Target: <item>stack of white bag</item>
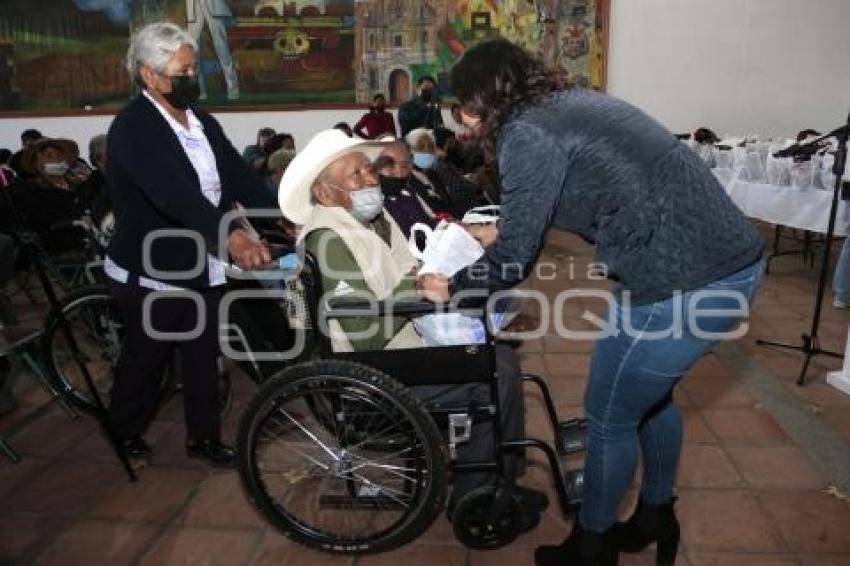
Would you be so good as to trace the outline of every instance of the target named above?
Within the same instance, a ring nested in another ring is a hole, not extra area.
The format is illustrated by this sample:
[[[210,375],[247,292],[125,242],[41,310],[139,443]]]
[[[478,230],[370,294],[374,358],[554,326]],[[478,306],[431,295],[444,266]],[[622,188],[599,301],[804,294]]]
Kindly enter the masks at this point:
[[[473,263],[483,255],[484,249],[476,239],[460,224],[441,221],[434,230],[423,224],[416,224],[411,228],[410,249],[414,256],[422,262],[419,274],[438,273],[449,277]],[[480,344],[485,342],[485,331],[482,319],[457,313],[441,313],[414,318],[414,325],[428,346],[438,346],[472,344]],[[492,330],[504,328],[516,315],[521,305],[520,301],[513,297],[505,297],[497,300],[488,314]],[[421,233],[425,238],[425,247],[421,251],[416,243],[416,236]]]
[[[827,151],[820,151],[807,160],[796,163],[792,157],[782,158],[774,157],[775,153],[792,145],[796,142],[790,139],[772,142],[760,142],[756,136],[730,137],[722,139],[716,146],[706,145],[695,148],[706,163],[714,169],[715,174],[724,185],[737,180],[752,183],[764,183],[780,186],[792,186],[802,189],[813,188],[831,190],[835,181],[832,172],[833,156]]]

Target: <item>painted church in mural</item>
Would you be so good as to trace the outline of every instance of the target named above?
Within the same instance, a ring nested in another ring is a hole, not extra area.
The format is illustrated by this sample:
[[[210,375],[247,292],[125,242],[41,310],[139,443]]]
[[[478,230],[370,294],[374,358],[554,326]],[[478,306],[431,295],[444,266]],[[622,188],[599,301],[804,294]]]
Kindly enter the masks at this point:
[[[383,93],[395,104],[410,98],[418,78],[426,74],[437,78],[439,94],[451,98],[447,77],[453,63],[472,45],[486,39],[504,37],[537,54],[568,83],[604,88],[608,0],[41,0],[0,0],[0,110],[46,110],[120,106],[134,93],[123,62],[129,33],[149,22],[168,20],[185,26],[199,43],[204,100],[213,105],[266,106],[279,104],[316,105],[323,103],[368,103],[374,94]]]

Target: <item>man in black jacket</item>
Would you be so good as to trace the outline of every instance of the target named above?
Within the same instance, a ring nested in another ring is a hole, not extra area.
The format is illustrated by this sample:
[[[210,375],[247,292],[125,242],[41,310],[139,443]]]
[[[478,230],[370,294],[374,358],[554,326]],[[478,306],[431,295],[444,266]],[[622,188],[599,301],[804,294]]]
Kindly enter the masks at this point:
[[[237,201],[247,208],[277,209],[276,201],[248,165],[243,161],[213,117],[193,107],[199,95],[196,55],[197,47],[188,32],[168,22],[146,25],[132,37],[127,59],[128,71],[143,91],[118,114],[109,130],[107,148],[109,168],[108,186],[113,205],[116,224],[105,265],[112,293],[125,322],[126,338],[115,372],[111,409],[117,434],[127,456],[145,458],[151,451],[141,436],[158,407],[159,378],[177,344],[181,348],[188,455],[222,465],[233,464],[234,451],[221,443],[217,389],[218,309],[225,282],[223,257],[226,252],[242,268],[253,269],[270,262],[269,251],[236,223],[226,220]]]
[[[402,139],[411,131],[420,127],[433,130],[443,126],[440,104],[435,92],[436,82],[434,78],[429,76],[422,76],[417,83],[417,96],[399,106],[398,117]]]

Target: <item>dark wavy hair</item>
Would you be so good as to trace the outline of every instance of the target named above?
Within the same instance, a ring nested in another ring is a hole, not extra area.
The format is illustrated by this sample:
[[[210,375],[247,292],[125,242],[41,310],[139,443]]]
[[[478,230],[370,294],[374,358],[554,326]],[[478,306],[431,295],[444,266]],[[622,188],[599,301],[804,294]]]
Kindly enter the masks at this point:
[[[464,112],[480,115],[482,122],[481,141],[488,163],[493,164],[495,160],[495,147],[500,129],[514,113],[529,105],[533,105],[549,94],[562,88],[554,75],[547,71],[542,61],[507,40],[498,39],[480,43],[466,51],[461,58],[452,68],[450,77],[452,92],[458,99]]]

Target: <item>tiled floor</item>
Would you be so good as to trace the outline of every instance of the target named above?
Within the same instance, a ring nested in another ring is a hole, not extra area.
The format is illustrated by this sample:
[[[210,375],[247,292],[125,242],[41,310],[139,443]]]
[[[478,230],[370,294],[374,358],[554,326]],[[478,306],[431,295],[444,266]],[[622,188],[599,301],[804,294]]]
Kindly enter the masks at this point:
[[[535,545],[560,541],[571,524],[552,506],[540,526],[506,548],[490,552],[471,551],[458,544],[442,514],[423,536],[405,547],[381,555],[353,558],[314,553],[293,543],[265,523],[247,502],[235,471],[212,470],[187,459],[182,453],[183,429],[179,396],[165,406],[146,436],[154,449],[153,465],[139,470],[140,482],[128,484],[92,419],[69,420],[54,404],[9,439],[24,458],[18,466],[0,458],[0,564],[107,564],[336,565],[448,565],[531,564]],[[684,529],[678,563],[698,565],[850,565],[850,503],[845,494],[826,489],[835,481],[808,456],[806,442],[795,443],[753,391],[718,354],[699,361],[675,393],[685,421],[685,442],[678,479],[680,497],[677,509]],[[756,337],[796,342],[808,330],[817,272],[804,266],[798,256],[777,259],[759,294],[748,335],[738,342],[748,356],[763,366],[819,422],[850,441],[850,398],[824,384],[824,372],[837,367],[836,361],[817,356],[810,369],[808,386],[798,387],[794,382],[800,367],[800,354],[755,345]],[[563,416],[580,414],[591,343],[565,341],[552,330],[544,337],[524,342],[520,350],[524,370],[542,375],[549,383]],[[555,281],[537,277],[527,285],[551,297],[564,288],[585,286],[590,249],[576,238],[553,233],[544,256],[564,267]],[[821,332],[822,346],[843,352],[850,312],[833,310],[828,293]],[[22,408],[0,421],[0,430],[46,404],[48,397],[21,375],[17,389]],[[551,438],[538,392],[527,391],[527,431],[532,435]],[[238,419],[255,387],[240,375],[233,409],[225,422],[225,437],[233,439]],[[572,329],[590,329],[577,318],[586,310],[599,313],[599,300],[568,301],[559,318]],[[523,482],[552,492],[548,469],[534,456]],[[622,558],[622,564],[653,564],[652,553]],[[635,497],[632,489],[621,510],[627,514]]]

